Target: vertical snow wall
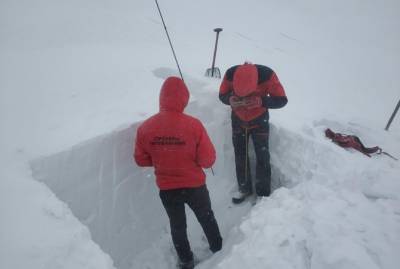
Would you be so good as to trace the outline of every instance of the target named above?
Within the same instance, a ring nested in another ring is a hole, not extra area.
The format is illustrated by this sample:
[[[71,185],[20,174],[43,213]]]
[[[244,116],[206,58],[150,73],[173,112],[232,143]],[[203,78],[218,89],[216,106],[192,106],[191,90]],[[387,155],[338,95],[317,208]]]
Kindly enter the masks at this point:
[[[132,152],[137,123],[128,128],[95,138],[75,146],[66,151],[32,161],[31,165],[33,176],[36,180],[43,182],[63,201],[68,204],[75,216],[90,229],[93,239],[112,257],[117,267],[126,268],[128,260],[132,253],[137,253],[149,246],[159,235],[165,225],[163,208],[158,199],[153,199],[158,195],[153,176],[152,169],[139,169],[133,163]],[[152,223],[147,222],[152,219]]]

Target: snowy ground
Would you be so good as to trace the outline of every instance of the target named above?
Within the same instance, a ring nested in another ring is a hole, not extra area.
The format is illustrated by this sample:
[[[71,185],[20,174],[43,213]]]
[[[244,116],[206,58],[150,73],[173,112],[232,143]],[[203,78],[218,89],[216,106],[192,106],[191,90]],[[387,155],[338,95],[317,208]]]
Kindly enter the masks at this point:
[[[160,1],[191,93],[191,101],[186,111],[203,121],[216,147],[218,156],[213,175],[207,170],[207,181],[216,215],[224,238],[224,250],[211,257],[200,228],[190,210],[188,223],[190,239],[196,256],[203,261],[196,268],[399,268],[400,262],[396,250],[400,249],[400,163],[385,156],[366,157],[357,152],[344,150],[331,143],[322,135],[325,128],[358,135],[367,146],[379,146],[400,158],[400,117],[395,118],[389,133],[382,130],[399,97],[400,78],[396,74],[400,67],[399,45],[400,7],[397,1],[296,1],[225,1]],[[143,119],[158,111],[158,92],[164,78],[177,72],[153,1],[65,1],[40,0],[33,2],[20,0],[0,2],[0,147],[0,268],[175,268],[176,257],[171,244],[167,219],[159,200],[152,170],[139,168],[132,163],[132,146],[136,127]],[[219,80],[202,77],[211,60],[214,38],[213,27],[223,27],[217,62],[222,71],[246,59],[269,65],[277,71],[289,97],[289,104],[283,109],[271,112],[271,136],[270,143],[275,191],[271,197],[262,200],[254,208],[247,204],[231,206],[230,194],[235,188],[233,155],[230,134],[229,108],[217,101]]]

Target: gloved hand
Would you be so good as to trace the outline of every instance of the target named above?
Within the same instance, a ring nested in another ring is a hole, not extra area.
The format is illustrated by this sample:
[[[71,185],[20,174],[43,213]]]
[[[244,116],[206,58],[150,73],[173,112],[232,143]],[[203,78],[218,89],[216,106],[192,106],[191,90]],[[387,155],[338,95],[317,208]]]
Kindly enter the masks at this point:
[[[254,96],[249,96],[244,98],[243,100],[244,104],[245,105],[247,109],[252,109],[257,108],[262,106],[262,100],[260,96],[258,96],[252,95]]]
[[[232,108],[237,108],[245,105],[245,104],[242,99],[237,96],[234,95],[229,98],[229,102]]]

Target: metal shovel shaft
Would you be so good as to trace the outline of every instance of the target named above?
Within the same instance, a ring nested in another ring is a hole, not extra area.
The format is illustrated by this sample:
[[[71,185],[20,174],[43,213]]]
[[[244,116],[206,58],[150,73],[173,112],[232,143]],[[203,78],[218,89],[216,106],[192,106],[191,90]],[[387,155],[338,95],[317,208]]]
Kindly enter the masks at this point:
[[[215,62],[217,49],[218,43],[219,34],[222,30],[222,28],[217,28],[213,30],[216,32],[216,39],[214,51],[212,66],[211,73],[212,71],[211,75],[213,78],[214,74]]]

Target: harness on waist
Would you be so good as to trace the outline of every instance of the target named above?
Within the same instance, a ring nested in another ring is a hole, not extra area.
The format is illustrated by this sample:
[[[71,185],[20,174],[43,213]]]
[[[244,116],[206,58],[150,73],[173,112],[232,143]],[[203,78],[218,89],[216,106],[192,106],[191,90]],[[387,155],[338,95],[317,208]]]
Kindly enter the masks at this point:
[[[249,124],[243,123],[239,126],[243,129],[249,130],[254,129],[260,127],[259,125],[253,124]]]
[[[380,147],[377,146],[368,148],[364,146],[360,139],[357,136],[353,135],[348,135],[334,132],[328,128],[325,132],[326,137],[330,138],[334,143],[344,148],[352,148],[360,152],[369,157],[374,153],[379,154],[383,154],[397,161],[398,159],[394,157],[388,153],[383,151]]]

